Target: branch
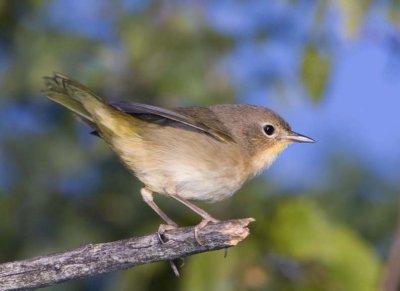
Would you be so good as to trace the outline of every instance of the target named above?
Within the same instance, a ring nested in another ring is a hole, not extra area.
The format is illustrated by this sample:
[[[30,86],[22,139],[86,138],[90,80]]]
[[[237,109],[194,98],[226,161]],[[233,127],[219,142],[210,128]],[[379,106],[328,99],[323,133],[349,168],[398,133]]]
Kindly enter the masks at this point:
[[[65,281],[92,276],[108,272],[130,268],[139,265],[162,261],[170,261],[203,252],[211,251],[234,246],[248,236],[249,230],[246,226],[255,219],[247,218],[235,220],[224,221],[214,224],[209,224],[199,231],[199,237],[202,242],[200,246],[194,236],[194,227],[180,228],[166,232],[163,236],[165,243],[161,243],[156,233],[141,237],[136,237],[108,243],[90,244],[74,250],[30,259],[0,264],[0,290],[10,290],[38,288],[57,284]]]

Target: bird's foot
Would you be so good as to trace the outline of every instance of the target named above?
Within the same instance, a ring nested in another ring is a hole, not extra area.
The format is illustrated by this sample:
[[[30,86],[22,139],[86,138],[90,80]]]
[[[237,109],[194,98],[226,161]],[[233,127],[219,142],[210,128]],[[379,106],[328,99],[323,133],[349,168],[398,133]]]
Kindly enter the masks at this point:
[[[176,224],[160,224],[159,228],[157,233],[159,241],[163,244],[167,242],[164,235],[166,231],[174,230],[174,229],[178,228],[178,225]]]
[[[220,221],[210,216],[208,217],[203,219],[199,224],[195,226],[194,233],[195,238],[199,245],[204,245],[199,238],[199,231],[209,224],[210,223],[217,223]]]
[[[166,231],[169,231],[178,228],[178,225],[174,223],[175,224],[160,224],[160,225],[157,232],[158,238],[161,244],[165,244],[167,241],[164,235]],[[176,277],[180,276],[179,268],[183,266],[184,262],[184,258],[178,258],[173,260],[169,260],[170,265]]]

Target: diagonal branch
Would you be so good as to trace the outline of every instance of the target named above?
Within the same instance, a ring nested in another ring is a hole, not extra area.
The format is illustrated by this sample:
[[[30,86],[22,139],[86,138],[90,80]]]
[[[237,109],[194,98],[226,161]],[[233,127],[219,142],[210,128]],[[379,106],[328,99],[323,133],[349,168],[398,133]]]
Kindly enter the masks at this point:
[[[97,244],[90,244],[74,250],[25,260],[6,263],[0,265],[0,290],[30,289],[54,285],[65,281],[92,276],[103,273],[130,268],[139,265],[162,261],[169,261],[198,253],[216,250],[234,246],[248,236],[249,230],[246,226],[255,219],[248,218],[239,220],[222,221],[215,224],[209,224],[198,233],[203,245],[197,242],[194,236],[194,227],[180,228],[166,232],[163,236],[165,243],[161,243],[156,233],[141,237],[137,237],[113,242]]]

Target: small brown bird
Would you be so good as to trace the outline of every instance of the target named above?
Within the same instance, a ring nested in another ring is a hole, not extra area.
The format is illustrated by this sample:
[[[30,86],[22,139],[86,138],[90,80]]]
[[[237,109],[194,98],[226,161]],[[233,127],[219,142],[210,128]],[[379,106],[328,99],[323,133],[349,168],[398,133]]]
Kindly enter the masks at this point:
[[[233,104],[215,105],[208,107],[183,107],[168,109],[137,103],[113,102],[107,103],[83,85],[57,72],[53,77],[45,77],[45,93],[47,97],[71,110],[93,129],[95,134],[103,138],[124,164],[145,185],[141,190],[142,199],[172,228],[178,226],[153,201],[153,192],[171,197],[184,204],[202,217],[202,221],[196,229],[200,229],[208,223],[219,221],[193,203],[188,200],[201,200],[211,202],[216,202],[230,197],[248,180],[270,166],[282,151],[292,142],[311,143],[315,140],[293,132],[287,122],[271,110],[258,106]]]

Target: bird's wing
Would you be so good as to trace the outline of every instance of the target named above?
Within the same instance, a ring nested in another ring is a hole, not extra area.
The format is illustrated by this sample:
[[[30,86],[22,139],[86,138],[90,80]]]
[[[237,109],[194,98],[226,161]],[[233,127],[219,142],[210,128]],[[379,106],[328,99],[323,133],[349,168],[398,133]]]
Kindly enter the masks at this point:
[[[161,122],[168,125],[184,125],[190,128],[198,130],[207,134],[215,138],[220,141],[225,142],[234,141],[229,132],[212,111],[207,108],[201,107],[183,107],[170,110],[150,105],[130,102],[110,102],[109,104],[121,111],[134,116],[141,117],[144,119],[155,122]]]

